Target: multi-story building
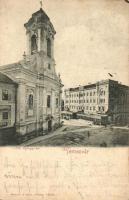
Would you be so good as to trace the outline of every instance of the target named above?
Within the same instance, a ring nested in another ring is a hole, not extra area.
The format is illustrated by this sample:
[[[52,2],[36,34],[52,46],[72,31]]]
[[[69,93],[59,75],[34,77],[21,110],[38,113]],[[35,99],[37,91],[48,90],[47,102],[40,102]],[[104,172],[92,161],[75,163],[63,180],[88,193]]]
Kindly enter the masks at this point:
[[[17,103],[16,122],[15,124],[16,128],[16,132],[18,136],[23,136],[33,133],[37,134],[40,132],[42,133],[54,129],[60,125],[61,98],[61,93],[62,85],[61,81],[60,76],[57,76],[55,68],[54,51],[54,36],[56,32],[49,18],[41,7],[40,10],[32,14],[32,16],[27,23],[23,24],[26,30],[27,44],[27,53],[24,52],[23,59],[19,62],[4,66],[0,66],[0,71],[8,76],[18,84],[17,91]]]
[[[0,128],[9,127],[13,127],[15,123],[16,113],[16,97],[17,83],[16,83],[4,74],[0,73]]]
[[[4,74],[0,73],[0,144],[4,143],[3,138],[7,140],[15,130],[16,111],[16,99],[17,87],[17,83],[16,83]],[[6,137],[7,133],[8,131],[8,137]]]
[[[91,84],[74,88],[70,88],[65,90],[65,110],[72,111],[73,113],[80,112],[90,116],[102,116],[107,115],[109,121],[114,123],[118,123],[125,124],[129,123],[129,87],[121,84],[116,81],[112,80],[103,80],[105,81],[101,81],[94,83],[96,84]]]

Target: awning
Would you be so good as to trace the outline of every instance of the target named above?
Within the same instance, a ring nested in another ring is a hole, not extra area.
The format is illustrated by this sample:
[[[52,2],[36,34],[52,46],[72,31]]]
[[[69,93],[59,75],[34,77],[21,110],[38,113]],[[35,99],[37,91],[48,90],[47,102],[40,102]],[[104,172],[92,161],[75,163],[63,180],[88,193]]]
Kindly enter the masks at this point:
[[[62,111],[61,114],[67,114],[72,115],[74,113],[66,111]]]
[[[94,119],[101,119],[103,117],[107,117],[107,115],[101,114],[83,114],[79,113],[76,115],[81,116]]]

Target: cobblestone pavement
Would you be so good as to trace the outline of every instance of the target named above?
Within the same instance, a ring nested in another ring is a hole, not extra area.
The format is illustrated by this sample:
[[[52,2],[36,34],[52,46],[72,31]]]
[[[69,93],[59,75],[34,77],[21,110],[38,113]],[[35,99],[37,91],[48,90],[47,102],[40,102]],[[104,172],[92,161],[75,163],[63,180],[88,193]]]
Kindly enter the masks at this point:
[[[94,125],[90,122],[82,120],[70,120],[68,121],[64,121],[64,125],[60,128],[55,131],[50,133],[47,135],[41,136],[28,141],[22,144],[22,146],[80,146],[93,146],[103,147],[124,146],[128,146],[129,144],[129,128],[127,127],[114,127],[106,126],[108,127]]]

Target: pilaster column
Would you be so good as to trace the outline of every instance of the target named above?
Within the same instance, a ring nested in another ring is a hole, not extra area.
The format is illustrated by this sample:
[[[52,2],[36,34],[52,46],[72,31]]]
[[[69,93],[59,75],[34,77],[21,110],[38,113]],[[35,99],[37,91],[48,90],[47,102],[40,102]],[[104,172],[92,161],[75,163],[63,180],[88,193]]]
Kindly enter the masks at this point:
[[[47,113],[47,93],[46,88],[43,88],[43,112],[45,116]]]
[[[25,95],[26,97],[25,92],[25,84],[23,83],[19,83],[17,90],[17,103],[16,101],[17,105],[17,111],[16,116],[17,114],[16,121],[17,123],[21,123],[20,122],[22,123],[25,122],[25,106],[26,102],[25,101]]]
[[[29,55],[31,54],[31,41],[30,34],[31,33],[27,32],[26,37],[27,38],[26,43],[26,54]]]
[[[41,29],[38,29],[38,51],[41,51]]]
[[[59,123],[61,123],[61,106],[62,94],[61,88],[59,88]]]
[[[51,95],[52,93],[51,97],[52,95],[51,100],[51,104],[52,116],[54,116],[55,112],[55,105],[56,107],[55,102],[55,91],[53,89]]]
[[[36,88],[36,120],[38,125],[39,119],[39,115],[40,101],[39,97],[40,87],[38,85]]]
[[[51,42],[51,56],[54,60],[54,41],[52,37]]]
[[[43,98],[42,96],[43,100],[43,130],[47,130],[46,116],[47,114],[47,93],[46,88],[43,88]]]

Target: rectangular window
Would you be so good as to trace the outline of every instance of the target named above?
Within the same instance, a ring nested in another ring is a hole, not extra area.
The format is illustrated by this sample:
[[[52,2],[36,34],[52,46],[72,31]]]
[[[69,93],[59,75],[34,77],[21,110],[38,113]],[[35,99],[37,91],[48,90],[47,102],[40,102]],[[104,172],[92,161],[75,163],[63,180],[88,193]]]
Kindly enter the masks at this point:
[[[48,65],[48,69],[51,69],[51,65],[49,63]]]
[[[8,90],[2,90],[2,100],[8,100]]]
[[[3,120],[8,119],[8,112],[3,112],[3,117],[2,115]]]
[[[103,99],[100,99],[100,103],[103,103]]]
[[[57,97],[56,100],[56,108],[58,108],[58,103],[59,105],[58,99]]]
[[[47,42],[47,56],[50,57],[51,57],[51,41],[48,37]]]
[[[47,97],[47,107],[50,108],[51,104],[51,96],[49,94]]]

